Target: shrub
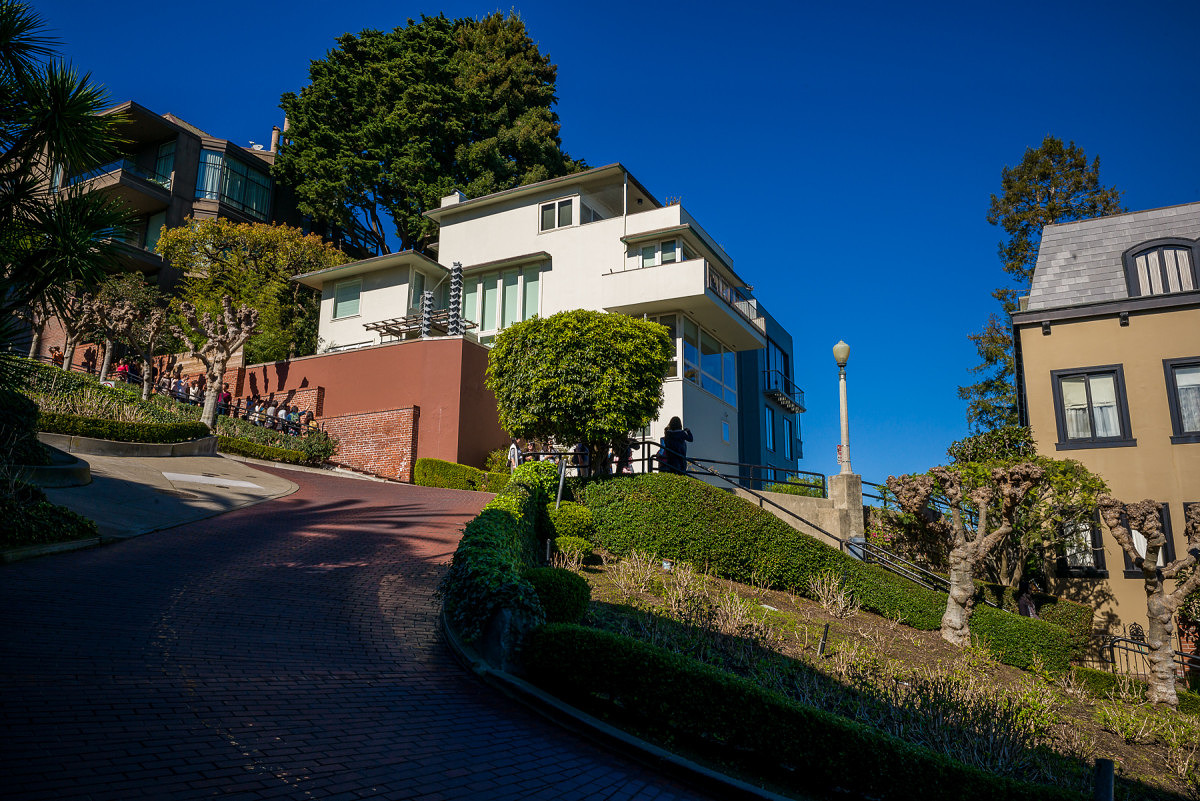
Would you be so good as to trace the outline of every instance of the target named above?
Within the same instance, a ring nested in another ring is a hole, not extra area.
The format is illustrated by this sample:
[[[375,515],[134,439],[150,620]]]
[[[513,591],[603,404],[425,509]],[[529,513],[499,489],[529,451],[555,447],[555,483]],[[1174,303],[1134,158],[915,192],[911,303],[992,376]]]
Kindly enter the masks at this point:
[[[1045,593],[1033,593],[1039,618],[1067,630],[1071,637],[1073,650],[1076,656],[1085,652],[1092,637],[1094,612],[1091,607]],[[1017,600],[1017,589],[992,583],[977,582],[980,588],[977,597],[978,602],[986,599],[1011,612],[1018,613]]]
[[[98,536],[98,530],[94,522],[66,508],[49,503],[41,489],[29,484],[18,482],[4,482],[5,493],[0,496],[0,517],[5,523],[0,534],[0,546],[11,547],[93,538]]]
[[[1075,677],[1091,695],[1097,698],[1104,698],[1119,690],[1120,682],[1130,680],[1118,674],[1078,666],[1071,669]],[[1179,703],[1178,710],[1186,714],[1200,716],[1200,694],[1177,688]],[[1145,682],[1135,680],[1131,682],[1133,691],[1140,697],[1144,697],[1147,687]]]
[[[785,482],[779,483],[773,483],[765,487],[765,491],[806,497],[825,498],[825,489],[824,482],[814,478],[807,479],[796,476],[789,476]]]
[[[590,541],[579,537],[569,536],[560,536],[555,539],[555,547],[559,552],[573,556],[577,555],[583,557],[592,554],[592,546]]]
[[[5,388],[0,388],[0,463],[9,463],[23,465],[43,465],[49,463],[49,457],[45,448],[37,439],[37,424],[39,409],[36,403],[18,392]]]
[[[236,454],[252,458],[296,464],[304,464],[309,462],[309,456],[301,451],[274,447],[227,436],[218,436],[217,448],[218,452]]]
[[[932,801],[970,797],[976,799],[1080,799],[1078,795],[1056,788],[1019,782],[980,771],[845,718],[793,702],[744,680],[686,657],[623,636],[567,624],[551,624],[535,629],[525,641],[524,656],[531,681],[586,711],[622,725],[632,725],[638,733],[674,749],[679,746],[802,795],[814,792],[862,797]]]
[[[511,472],[508,465],[508,448],[500,448],[489,452],[485,460],[484,467],[485,472],[503,474],[507,477]]]
[[[125,422],[42,411],[38,419],[38,428],[44,432],[125,442],[154,443],[173,443],[189,441],[210,435],[208,427],[201,423],[182,422],[166,423],[142,422]]]
[[[487,492],[496,493],[500,492],[510,479],[512,474],[505,472],[486,472],[484,475],[485,479],[483,484],[480,489]]]
[[[95,376],[67,371],[27,360],[18,360],[24,364],[19,369],[22,375],[23,391],[39,404],[43,413],[52,413],[125,422],[164,423],[184,421],[188,418],[161,404],[142,402],[138,389],[127,385],[108,387],[99,384]]]
[[[587,610],[591,597],[591,588],[586,579],[566,569],[554,567],[536,567],[527,569],[522,572],[522,577],[531,583],[545,612],[546,620],[553,623],[576,623],[580,621]]]
[[[247,420],[225,416],[216,417],[215,431],[217,434],[277,449],[301,452],[304,456],[303,462],[310,464],[321,464],[333,456],[337,446],[337,440],[322,431],[313,431],[303,436],[295,436],[276,430],[255,425]],[[200,409],[192,405],[191,409]]]
[[[503,490],[466,526],[449,568],[438,588],[446,616],[452,626],[468,642],[478,640],[495,610],[508,608],[532,625],[543,622],[545,615],[533,585],[520,574],[524,569],[536,565],[539,548],[538,520],[543,514],[547,496],[544,479],[535,463],[518,467]]]
[[[418,458],[414,467],[414,483],[420,486],[465,490],[478,490],[485,485],[486,474],[477,468],[432,458]]]
[[[548,504],[547,511],[555,537],[568,537],[582,539],[590,543],[595,538],[595,526],[592,513],[586,506],[571,502],[563,502],[558,509],[554,509],[554,504]]]
[[[583,489],[584,500],[593,513],[596,529],[596,544],[620,556],[636,550],[707,567],[710,574],[744,583],[765,582],[772,588],[810,593],[810,580],[830,571],[845,577],[846,586],[864,610],[926,630],[938,630],[946,604],[946,595],[913,583],[878,566],[863,563],[799,531],[743,499],[696,480],[670,474],[656,473],[591,483]],[[979,620],[979,633],[999,657],[1021,667],[1028,667],[1033,653],[1038,653],[1049,670],[1065,669],[1072,651],[1071,635],[1053,624],[998,612],[980,604],[972,621]]]

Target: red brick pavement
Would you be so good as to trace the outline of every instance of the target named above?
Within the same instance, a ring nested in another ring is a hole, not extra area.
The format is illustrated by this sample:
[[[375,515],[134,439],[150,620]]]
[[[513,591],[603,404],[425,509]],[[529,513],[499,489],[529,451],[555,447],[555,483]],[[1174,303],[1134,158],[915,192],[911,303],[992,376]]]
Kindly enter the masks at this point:
[[[700,796],[551,725],[489,689],[459,668],[436,633],[433,591],[465,522],[483,502],[479,495],[280,471],[302,488],[293,496],[104,548],[59,555],[0,567],[0,795],[7,799],[259,798],[518,799],[669,799]]]

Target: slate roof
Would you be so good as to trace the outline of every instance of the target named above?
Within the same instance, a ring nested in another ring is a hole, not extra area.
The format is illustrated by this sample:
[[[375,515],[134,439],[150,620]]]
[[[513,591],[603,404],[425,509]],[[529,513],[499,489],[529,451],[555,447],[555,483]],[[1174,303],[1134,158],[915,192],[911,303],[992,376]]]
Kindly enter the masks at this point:
[[[1120,214],[1089,220],[1051,225],[1044,228],[1027,307],[1030,311],[1125,299],[1129,297],[1124,274],[1123,254],[1132,247],[1146,241],[1168,237],[1200,238],[1200,202],[1149,210]]]

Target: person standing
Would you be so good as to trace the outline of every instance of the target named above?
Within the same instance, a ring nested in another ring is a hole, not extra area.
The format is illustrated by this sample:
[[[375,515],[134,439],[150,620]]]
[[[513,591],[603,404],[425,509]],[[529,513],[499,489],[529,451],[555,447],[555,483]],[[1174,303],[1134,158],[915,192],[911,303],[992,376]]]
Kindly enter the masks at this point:
[[[521,463],[522,455],[518,440],[512,437],[507,456],[508,467],[510,472],[514,471]]]
[[[680,417],[674,416],[669,422],[660,441],[660,462],[663,472],[669,472],[681,475],[686,474],[686,461],[687,443],[695,440],[690,429],[683,427]]]

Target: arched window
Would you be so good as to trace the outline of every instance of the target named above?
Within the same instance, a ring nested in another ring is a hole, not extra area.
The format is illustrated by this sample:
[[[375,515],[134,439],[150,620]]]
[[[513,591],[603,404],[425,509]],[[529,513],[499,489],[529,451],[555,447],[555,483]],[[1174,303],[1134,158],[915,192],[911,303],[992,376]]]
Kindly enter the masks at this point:
[[[1199,248],[1196,241],[1181,239],[1164,239],[1141,244],[1127,252],[1124,257],[1127,286],[1131,297],[1148,296],[1193,291],[1200,287],[1197,272],[1197,257]]]

